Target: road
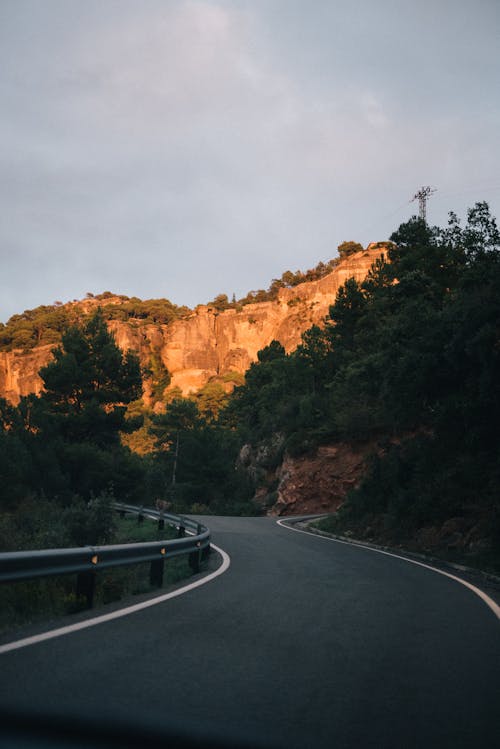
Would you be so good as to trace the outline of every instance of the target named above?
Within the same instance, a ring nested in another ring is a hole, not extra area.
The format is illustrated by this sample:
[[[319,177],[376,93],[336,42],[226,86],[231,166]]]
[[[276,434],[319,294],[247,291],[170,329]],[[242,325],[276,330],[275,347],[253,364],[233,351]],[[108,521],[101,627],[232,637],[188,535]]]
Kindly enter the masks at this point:
[[[73,715],[94,720],[130,720],[176,726],[233,741],[245,739],[257,745],[296,748],[423,748],[493,747],[500,732],[500,621],[478,597],[455,581],[399,559],[280,527],[272,518],[204,518],[212,531],[212,541],[230,554],[231,564],[227,572],[195,590],[145,610],[106,623],[0,655],[1,706],[20,710]]]

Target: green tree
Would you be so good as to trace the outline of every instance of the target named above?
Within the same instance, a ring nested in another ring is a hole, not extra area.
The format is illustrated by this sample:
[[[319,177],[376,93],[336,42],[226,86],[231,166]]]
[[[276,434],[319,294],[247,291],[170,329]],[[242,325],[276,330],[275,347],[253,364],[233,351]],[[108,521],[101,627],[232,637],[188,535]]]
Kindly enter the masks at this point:
[[[7,434],[11,447],[22,444],[25,454],[29,455],[29,469],[24,476],[25,496],[43,493],[48,497],[59,497],[61,502],[69,504],[77,494],[87,501],[114,486],[122,498],[132,499],[140,493],[142,469],[138,456],[134,456],[120,443],[120,433],[136,426],[133,420],[125,420],[126,403],[141,393],[141,380],[138,359],[132,354],[122,355],[108,331],[99,311],[81,327],[72,326],[64,332],[61,346],[54,350],[54,360],[41,370],[40,374],[45,384],[45,391],[38,397],[32,395],[22,399],[16,410],[16,423]]]
[[[153,416],[151,429],[156,438],[157,449],[165,454],[171,465],[171,487],[175,487],[177,480],[177,471],[182,442],[187,434],[200,426],[201,420],[196,403],[191,400],[183,398],[176,398],[169,403],[164,414]]]
[[[226,406],[229,399],[229,395],[222,384],[216,381],[209,381],[200,389],[196,395],[196,402],[200,414],[205,420],[210,421],[217,419],[220,411]]]
[[[57,419],[63,435],[67,440],[83,440],[105,446],[119,441],[119,431],[128,429],[125,418],[126,404],[140,397],[142,384],[138,357],[130,351],[123,355],[108,330],[102,314],[99,310],[82,327],[72,326],[63,334],[61,346],[53,350],[54,360],[40,370],[45,390],[43,398],[49,412]]]
[[[227,294],[218,294],[210,303],[209,301],[209,306],[215,308],[218,312],[228,309],[231,305],[228,298]]]
[[[355,343],[355,338],[357,330],[362,323],[363,317],[367,309],[367,303],[365,291],[355,279],[351,277],[345,283],[338,291],[335,303],[330,309],[329,313],[331,322],[335,325],[330,326],[329,331],[333,339],[333,345],[341,346],[344,349],[352,349]]]
[[[283,359],[286,355],[285,349],[281,343],[277,340],[273,340],[269,345],[258,351],[257,355],[258,361],[262,363],[269,362],[276,360]]]
[[[338,253],[341,260],[342,260],[357,252],[361,251],[364,249],[361,244],[353,241],[343,241],[338,247]]]
[[[279,422],[280,405],[283,401],[284,395],[289,389],[287,380],[288,372],[287,364],[288,358],[284,348],[279,342],[274,340],[257,354],[258,361],[251,364],[246,374],[244,386],[235,387],[229,406],[224,416],[231,424],[239,423],[246,434],[254,439],[266,433],[272,433],[274,424]]]

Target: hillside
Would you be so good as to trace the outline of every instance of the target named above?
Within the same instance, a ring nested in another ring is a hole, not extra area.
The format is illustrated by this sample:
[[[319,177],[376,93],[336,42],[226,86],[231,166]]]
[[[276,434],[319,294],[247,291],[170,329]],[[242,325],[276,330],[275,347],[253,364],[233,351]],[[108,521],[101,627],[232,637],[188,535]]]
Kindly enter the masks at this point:
[[[373,263],[383,252],[379,242],[340,260],[331,271],[319,279],[278,288],[270,301],[248,302],[220,310],[217,304],[199,305],[194,311],[176,307],[166,300],[151,300],[144,302],[108,293],[47,310],[47,325],[40,335],[41,345],[32,346],[33,333],[28,334],[29,312],[27,316],[25,346],[4,345],[0,352],[0,396],[16,404],[22,396],[41,393],[42,382],[37,372],[51,360],[53,347],[60,338],[60,331],[65,323],[82,320],[100,306],[118,345],[124,351],[132,350],[139,355],[142,369],[150,374],[144,378],[144,396],[149,407],[161,402],[168,390],[188,395],[200,389],[213,378],[223,378],[234,373],[243,374],[257,358],[257,352],[274,340],[280,341],[288,354],[298,346],[303,332],[315,324],[321,324],[335,300],[338,289],[351,277],[362,282]],[[43,343],[45,337],[51,342]]]
[[[308,274],[286,273],[265,292],[251,292],[245,300],[231,302],[223,295],[193,311],[176,308],[165,300],[135,300],[107,294],[54,309],[25,313],[1,330],[4,392],[18,407],[0,400],[0,501],[8,511],[0,530],[6,544],[32,526],[33,512],[38,512],[42,536],[59,533],[43,526],[44,500],[68,506],[74,527],[80,526],[82,509],[96,498],[116,497],[139,504],[159,500],[180,512],[227,514],[296,514],[331,511],[334,530],[385,544],[422,549],[499,571],[500,567],[500,531],[498,435],[499,401],[500,233],[486,203],[476,203],[463,227],[453,213],[446,228],[432,227],[416,217],[398,228],[386,246],[369,246]],[[48,324],[53,316],[78,323],[61,334],[61,347],[53,353],[58,331]],[[28,341],[21,349],[11,344],[24,336]]]
[[[486,203],[477,203],[469,212],[464,228],[453,213],[446,229],[431,228],[418,218],[403,224],[391,237],[396,247],[388,249],[388,262],[377,263],[363,283],[350,280],[340,289],[325,326],[308,331],[302,344],[290,355],[275,345],[259,353],[259,362],[247,371],[244,387],[236,389],[229,406],[233,424],[237,424],[246,446],[242,457],[257,486],[256,498],[267,511],[282,515],[338,510],[328,528],[379,543],[421,550],[500,571],[500,526],[498,437],[500,356],[500,233]]]

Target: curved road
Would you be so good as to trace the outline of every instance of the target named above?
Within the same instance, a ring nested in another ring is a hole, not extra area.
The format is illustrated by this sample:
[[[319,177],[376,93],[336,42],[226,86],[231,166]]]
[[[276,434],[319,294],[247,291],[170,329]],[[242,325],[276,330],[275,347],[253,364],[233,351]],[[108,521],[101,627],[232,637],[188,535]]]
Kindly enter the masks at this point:
[[[228,571],[205,585],[173,599],[119,619],[0,655],[1,707],[76,715],[82,718],[118,720],[122,717],[224,737],[230,743],[245,739],[256,745],[281,747],[415,749],[495,746],[500,734],[500,622],[493,612],[475,595],[457,582],[399,559],[282,528],[269,518],[206,518],[214,542],[232,557]]]

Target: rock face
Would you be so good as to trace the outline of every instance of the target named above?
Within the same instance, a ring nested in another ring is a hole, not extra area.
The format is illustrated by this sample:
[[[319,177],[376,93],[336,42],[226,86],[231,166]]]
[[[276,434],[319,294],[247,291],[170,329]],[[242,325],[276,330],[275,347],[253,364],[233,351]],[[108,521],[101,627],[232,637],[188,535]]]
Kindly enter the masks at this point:
[[[32,393],[39,394],[42,389],[42,382],[38,374],[39,370],[51,359],[52,344],[38,347],[27,352],[18,351],[0,352],[0,396],[14,403],[18,402],[20,397]]]
[[[275,339],[283,345],[287,352],[294,350],[301,341],[301,334],[314,324],[321,324],[335,300],[337,290],[349,278],[364,279],[373,262],[384,253],[383,247],[369,248],[356,253],[341,261],[331,273],[319,280],[301,284],[292,288],[281,288],[275,301],[248,304],[239,310],[231,309],[220,312],[209,306],[200,305],[187,317],[166,325],[145,324],[138,320],[124,322],[115,320],[109,321],[109,327],[122,351],[132,349],[138,353],[144,367],[149,367],[152,354],[159,358],[171,377],[170,388],[178,387],[186,395],[199,389],[212,378],[231,372],[244,373],[257,357],[257,352]],[[25,352],[18,350],[0,353],[0,396],[16,403],[21,396],[42,391],[42,384],[37,371],[50,360],[52,346],[44,346]],[[150,396],[146,385],[145,397]]]
[[[373,453],[373,444],[355,445],[340,442],[334,445],[321,446],[316,450],[315,454],[292,458],[285,455],[282,465],[278,468],[279,480],[276,503],[271,507],[268,514],[277,516],[335,512],[345,500],[348,492],[357,486],[366,472],[367,460]]]
[[[380,254],[380,249],[357,253],[341,263],[332,273],[317,281],[303,283],[295,287],[279,289],[277,301],[248,304],[240,311],[230,309],[220,313],[208,306],[199,306],[192,317],[174,322],[166,332],[162,355],[164,364],[172,376],[172,387],[177,386],[185,393],[198,389],[212,377],[231,371],[244,373],[257,357],[257,352],[275,339],[281,343],[287,352],[294,350],[301,341],[301,334],[314,324],[322,322],[335,298],[338,289],[350,276],[360,280],[365,277],[371,265]]]

